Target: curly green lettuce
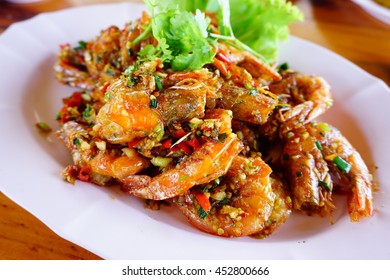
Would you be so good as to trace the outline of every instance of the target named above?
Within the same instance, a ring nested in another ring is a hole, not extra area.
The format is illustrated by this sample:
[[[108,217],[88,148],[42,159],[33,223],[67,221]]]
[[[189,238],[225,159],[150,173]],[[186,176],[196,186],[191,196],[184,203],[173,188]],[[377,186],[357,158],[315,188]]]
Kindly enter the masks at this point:
[[[277,59],[280,42],[286,39],[289,33],[288,25],[297,20],[302,20],[303,16],[297,7],[283,0],[153,0],[144,0],[152,14],[152,24],[145,30],[152,32],[158,43],[157,48],[151,47],[140,53],[142,61],[158,57],[165,63],[170,65],[174,71],[190,71],[199,69],[213,60],[214,55],[213,46],[217,40],[223,41],[241,50],[245,50],[270,63]],[[219,24],[219,30],[218,34],[210,32],[210,20],[203,11],[215,12],[218,16]]]

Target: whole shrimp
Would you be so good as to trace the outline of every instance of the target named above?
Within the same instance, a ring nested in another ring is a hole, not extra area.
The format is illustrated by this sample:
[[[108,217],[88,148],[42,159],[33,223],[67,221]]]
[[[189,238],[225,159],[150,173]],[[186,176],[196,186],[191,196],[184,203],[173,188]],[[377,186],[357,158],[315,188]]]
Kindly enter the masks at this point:
[[[154,177],[143,175],[131,176],[122,180],[123,187],[122,188],[124,192],[146,199],[159,200],[167,199],[182,194],[195,185],[203,184],[216,179],[225,174],[229,168],[233,160],[239,153],[242,149],[242,144],[235,134],[231,132],[231,112],[220,109],[215,109],[206,112],[206,118],[211,118],[217,120],[219,124],[219,134],[224,136],[224,140],[208,140],[195,149],[191,155],[185,156],[176,165]]]
[[[205,232],[226,237],[235,237],[251,235],[263,229],[272,212],[272,206],[274,202],[275,196],[272,190],[269,177],[271,170],[268,165],[265,164],[260,157],[247,158],[242,156],[236,156],[226,175],[219,179],[216,186],[210,185],[196,187],[186,192],[183,196],[175,197],[174,202],[184,214],[192,225]],[[205,204],[204,199],[210,200]]]
[[[333,96],[329,85],[322,77],[311,75],[306,75],[290,70],[285,70],[280,81],[275,81],[269,85],[269,90],[278,97],[278,104],[268,120],[260,129],[261,133],[269,139],[274,140],[277,138],[284,138],[290,130],[297,128],[308,122],[312,121],[325,112],[333,105]]]
[[[282,152],[282,163],[290,186],[294,208],[301,211],[309,214],[318,213],[324,216],[331,216],[335,207],[332,202],[332,195],[333,185],[329,171],[328,165],[323,156],[322,152],[319,148],[317,139],[308,132],[305,125],[289,132],[290,137],[287,139]]]
[[[149,166],[150,164],[149,160],[138,154],[134,149],[126,148],[118,149],[108,148],[106,142],[102,140],[92,139],[87,129],[78,123],[73,121],[69,121],[63,125],[60,131],[57,132],[57,136],[72,153],[74,165],[67,168],[63,171],[63,176],[67,181],[73,181],[75,176],[84,181],[89,181],[101,185],[105,185],[115,179],[122,179],[132,175],[136,174]]]
[[[351,221],[358,221],[363,218],[371,216],[373,212],[372,193],[372,176],[360,155],[344,136],[334,127],[328,124],[320,122],[313,122],[307,124],[298,130],[293,130],[294,136],[287,141],[284,151],[284,159],[289,162],[286,165],[288,169],[290,182],[292,187],[294,207],[306,210],[323,213],[331,215],[334,206],[331,200],[331,196],[333,191],[333,185],[347,189],[348,193],[348,210]]]
[[[363,218],[372,216],[373,212],[372,192],[373,184],[373,178],[360,154],[341,133],[338,129],[326,123],[319,122],[307,125],[308,132],[315,137],[322,147],[322,152],[325,160],[327,161],[334,184],[339,187],[347,189],[348,193],[348,210],[351,221],[356,222]]]
[[[155,87],[153,77],[145,75],[143,81],[145,87],[142,91],[128,87],[126,79],[123,77],[116,80],[108,87],[106,94],[107,103],[100,109],[96,117],[96,122],[93,129],[99,137],[115,144],[122,143],[127,143],[137,138],[144,138],[156,133],[163,132],[164,126],[163,120],[159,112],[151,106],[152,98],[151,93]]]

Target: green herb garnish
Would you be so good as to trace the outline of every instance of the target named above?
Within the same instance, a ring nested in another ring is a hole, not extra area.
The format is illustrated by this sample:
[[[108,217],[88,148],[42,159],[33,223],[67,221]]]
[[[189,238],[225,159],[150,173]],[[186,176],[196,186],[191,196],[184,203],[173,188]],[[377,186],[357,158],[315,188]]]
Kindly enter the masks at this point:
[[[333,159],[333,163],[344,173],[348,173],[349,172],[351,168],[351,164],[350,164],[346,161],[340,157],[338,156],[337,156]]]

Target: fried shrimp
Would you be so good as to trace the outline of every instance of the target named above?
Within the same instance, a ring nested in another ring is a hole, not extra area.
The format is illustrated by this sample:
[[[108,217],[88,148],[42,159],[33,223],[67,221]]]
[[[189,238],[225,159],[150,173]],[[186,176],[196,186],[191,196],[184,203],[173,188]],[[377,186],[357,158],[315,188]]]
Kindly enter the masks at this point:
[[[348,193],[348,210],[351,221],[358,221],[362,218],[371,216],[373,212],[372,199],[372,177],[360,155],[338,130],[328,124],[320,122],[312,122],[299,129],[291,131],[295,134],[288,141],[284,149],[284,165],[289,175],[289,180],[292,192],[294,207],[307,213],[319,213],[323,215],[331,216],[335,206],[332,201],[332,194],[334,191],[334,187],[340,187],[346,189]]]
[[[348,193],[348,210],[351,221],[357,222],[363,218],[372,216],[373,212],[373,198],[372,193],[373,181],[372,176],[369,171],[361,156],[345,137],[341,134],[339,130],[328,124],[321,122],[314,122],[306,126],[309,133],[314,136],[322,147],[322,153],[328,165],[335,186],[346,189]]]
[[[260,157],[248,158],[241,156],[236,156],[226,175],[217,180],[217,184],[213,183],[197,187],[174,199],[175,203],[188,219],[191,224],[203,231],[212,234],[227,237],[235,237],[251,235],[263,229],[272,212],[272,207],[275,197],[270,184],[270,177],[271,169],[264,163]]]
[[[326,112],[333,105],[333,96],[329,85],[322,77],[306,75],[288,70],[284,71],[281,81],[275,81],[269,85],[269,90],[278,97],[278,103],[267,122],[260,129],[261,133],[269,139],[273,140],[277,138],[284,138],[289,131],[299,127],[315,119]]]
[[[96,121],[94,129],[100,137],[112,143],[126,143],[138,138],[143,138],[148,136],[159,130],[163,130],[164,125],[162,117],[156,109],[150,106],[152,98],[150,94],[147,90],[134,90],[129,88],[124,78],[120,78],[111,84],[106,93],[107,99],[107,103],[101,108],[96,117]]]
[[[285,223],[294,209],[308,214],[332,217],[336,207],[332,195],[339,190],[348,190],[348,210],[351,221],[358,221],[373,214],[372,177],[359,154],[336,128],[315,120],[332,106],[333,98],[330,87],[323,77],[303,74],[288,68],[287,64],[277,67],[260,59],[263,55],[268,59],[267,51],[260,54],[236,38],[229,26],[227,1],[220,1],[220,13],[180,11],[185,5],[167,5],[156,2],[146,1],[153,11],[150,17],[145,11],[138,20],[126,23],[123,29],[111,25],[89,41],[81,41],[75,46],[61,44],[54,70],[59,82],[76,88],[72,95],[62,99],[63,105],[56,116],[61,127],[56,135],[72,155],[73,161],[62,173],[63,178],[72,183],[79,180],[107,187],[115,184],[123,193],[144,199],[154,205],[174,203],[193,225],[203,232],[225,237],[249,236],[260,239],[269,236]],[[264,42],[252,40],[257,48]]]
[[[150,179],[147,185],[129,185],[128,181],[124,180],[125,188],[130,194],[146,199],[161,200],[174,197],[183,193],[195,185],[199,184],[203,184],[213,180],[225,174],[235,156],[237,156],[241,149],[241,146],[235,134],[230,134],[223,143],[215,142],[207,142],[194,152],[190,157],[186,158],[182,161],[174,168],[167,171]]]
[[[335,207],[332,202],[331,196],[333,187],[328,166],[318,145],[317,139],[309,133],[305,127],[301,127],[294,130],[290,131],[290,137],[286,141],[282,154],[282,161],[291,189],[294,208],[301,211],[309,214],[318,213],[324,216],[331,216]]]
[[[218,131],[215,136],[222,135],[219,140],[206,140],[203,144],[199,143],[199,146],[189,155],[184,157],[177,165],[154,177],[150,178],[143,176],[141,180],[133,177],[123,180],[124,187],[123,188],[126,192],[139,197],[149,199],[160,200],[174,197],[183,193],[190,188],[196,185],[203,184],[213,180],[225,174],[230,166],[232,161],[239,153],[242,149],[242,144],[235,134],[231,132],[231,112],[220,109],[215,109],[207,112],[205,122],[205,129],[202,129],[208,131],[211,126],[217,126]],[[217,124],[210,123],[210,120],[214,120]],[[184,143],[179,140],[177,145]]]
[[[57,135],[63,142],[68,149],[72,152],[73,160],[75,165],[66,171],[72,170],[76,172],[82,173],[82,181],[90,181],[99,184],[104,185],[114,179],[122,179],[137,173],[148,167],[150,163],[147,159],[136,153],[136,151],[128,148],[124,148],[120,150],[116,149],[108,148],[106,142],[95,140],[91,141],[91,137],[87,130],[81,125],[72,121],[68,121],[57,134]],[[63,174],[67,176],[70,174]]]

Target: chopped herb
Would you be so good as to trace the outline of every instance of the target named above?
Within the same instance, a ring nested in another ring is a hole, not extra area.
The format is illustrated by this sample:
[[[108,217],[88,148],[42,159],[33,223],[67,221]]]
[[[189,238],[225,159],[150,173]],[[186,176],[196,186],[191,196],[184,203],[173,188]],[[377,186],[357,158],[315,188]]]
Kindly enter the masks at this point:
[[[299,171],[297,172],[296,173],[296,177],[302,177],[303,175],[304,174],[300,171]]]
[[[200,207],[197,212],[198,212],[198,214],[201,219],[205,219],[207,217],[208,213],[205,211],[204,211],[202,207]]]
[[[79,147],[81,143],[80,139],[78,138],[74,138],[73,140],[73,144],[77,147]]]
[[[155,59],[156,55],[155,56],[156,50],[156,48],[152,45],[147,45],[141,50],[137,53],[138,57],[138,61],[146,61]]]
[[[280,109],[289,108],[290,106],[286,104],[279,104],[278,105],[277,104],[275,108],[277,109]]]
[[[221,133],[223,134],[219,134],[218,137],[218,141],[224,143],[225,139],[226,141],[227,135],[226,133]]]
[[[229,199],[225,196],[222,200],[218,202],[220,205],[227,205],[229,201]]]
[[[73,49],[75,50],[86,50],[87,46],[87,43],[84,41],[79,41],[78,44],[78,46]]]
[[[155,157],[151,159],[151,163],[155,166],[161,167],[165,167],[169,165],[169,164],[172,160],[172,158],[161,157],[157,156],[158,157]]]
[[[183,175],[178,179],[181,181],[183,181],[187,179],[188,177],[188,175]]]
[[[331,190],[328,183],[327,183],[323,181],[319,181],[319,185],[325,188],[326,190],[326,191],[330,192]]]
[[[150,100],[150,104],[149,107],[152,108],[157,108],[158,104],[158,101],[153,95]]]
[[[318,141],[316,141],[315,144],[318,150],[322,151],[323,149],[321,143]]]
[[[157,75],[155,75],[154,78],[155,78],[155,82],[157,87],[160,91],[163,90],[163,87],[159,76]]]
[[[115,72],[112,70],[108,70],[107,69],[106,74],[110,76],[114,76]]]
[[[338,156],[337,156],[333,159],[333,163],[344,173],[348,173],[350,171],[351,167],[351,165],[346,161],[340,157]]]
[[[252,96],[257,95],[258,94],[258,90],[254,88],[253,88],[249,90],[249,95]]]
[[[284,63],[279,66],[280,71],[281,70],[284,71],[290,68],[289,67],[289,66],[287,62]]]
[[[106,92],[104,96],[106,100],[107,98],[107,100],[111,99],[112,95],[111,97],[111,92],[107,91],[109,92]]]
[[[287,139],[292,139],[290,138],[294,137],[294,133],[291,131],[290,130],[287,134]]]
[[[46,123],[44,122],[38,122],[37,124],[36,122],[36,127],[38,128],[40,132],[48,133],[52,131],[51,127]]]
[[[324,136],[323,134],[328,133],[326,132],[330,132],[330,130],[331,130],[329,125],[325,123],[318,123],[318,126],[321,131],[320,133]]]
[[[90,105],[87,105],[87,106],[83,112],[83,115],[82,115],[84,119],[86,119],[90,117],[91,116],[91,112],[92,108]]]
[[[137,69],[137,65],[135,63],[134,65],[130,65],[123,73],[123,75],[128,76],[134,73]]]

